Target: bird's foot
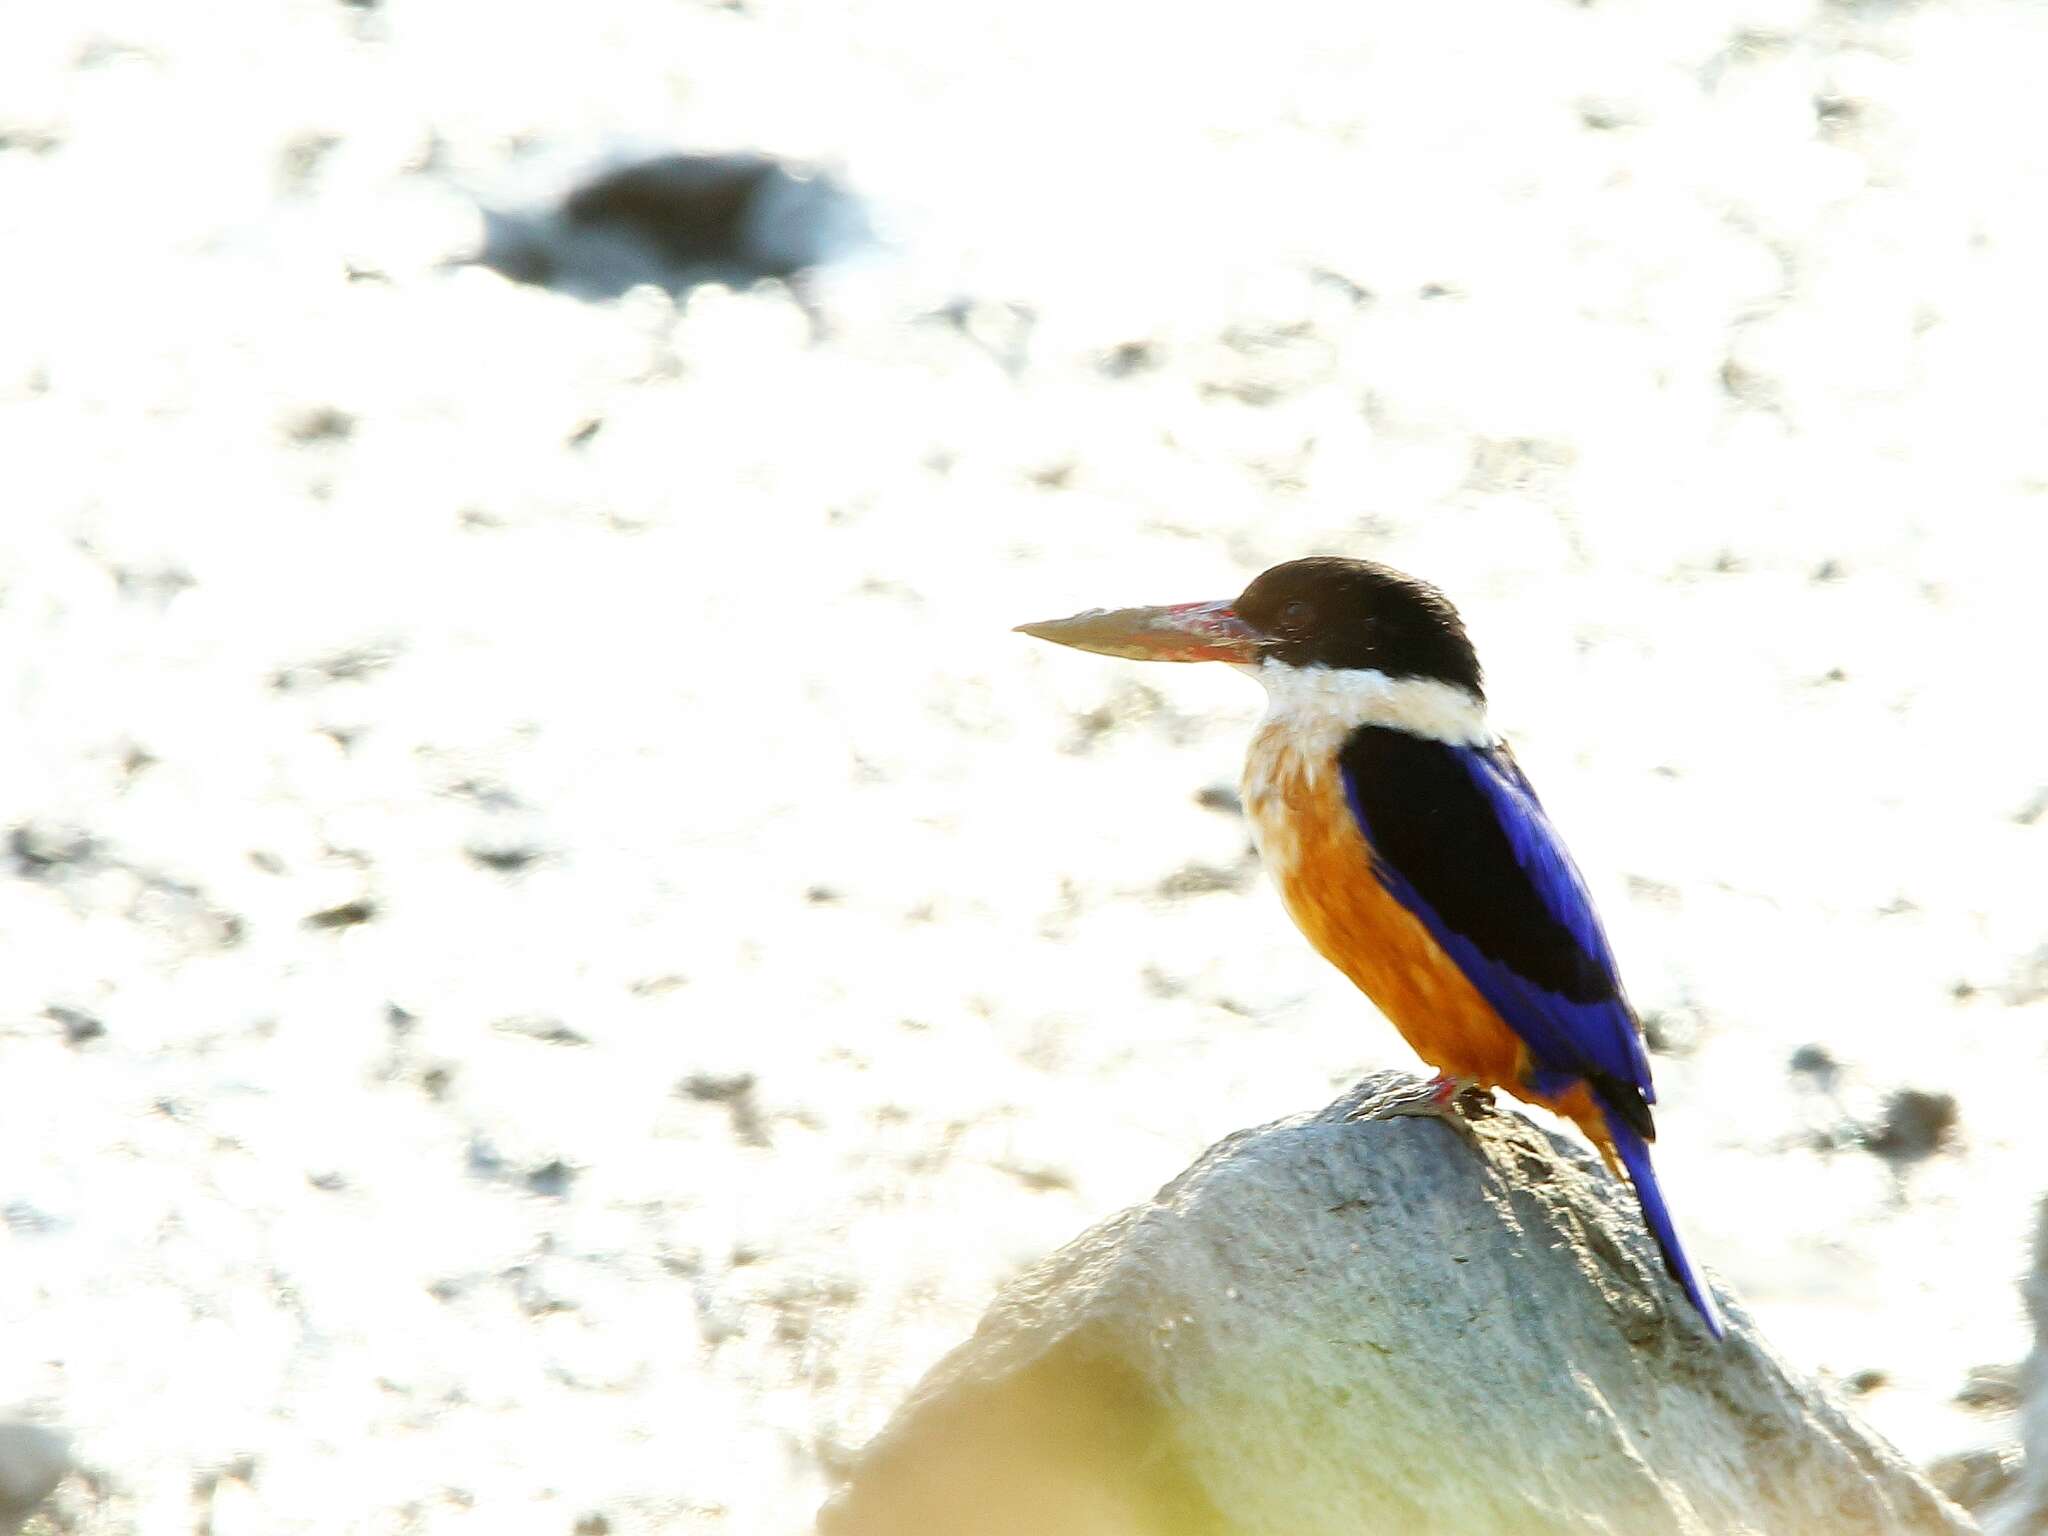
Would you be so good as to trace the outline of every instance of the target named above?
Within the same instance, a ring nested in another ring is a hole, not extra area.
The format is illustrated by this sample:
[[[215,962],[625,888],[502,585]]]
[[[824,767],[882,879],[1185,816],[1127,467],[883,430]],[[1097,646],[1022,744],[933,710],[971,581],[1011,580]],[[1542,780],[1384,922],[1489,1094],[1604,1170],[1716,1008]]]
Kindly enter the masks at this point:
[[[1416,1089],[1392,1092],[1364,1101],[1345,1118],[1352,1120],[1380,1120],[1412,1116],[1436,1118],[1469,1135],[1471,1118],[1492,1113],[1494,1100],[1491,1090],[1480,1086],[1476,1080],[1439,1073],[1431,1082]]]

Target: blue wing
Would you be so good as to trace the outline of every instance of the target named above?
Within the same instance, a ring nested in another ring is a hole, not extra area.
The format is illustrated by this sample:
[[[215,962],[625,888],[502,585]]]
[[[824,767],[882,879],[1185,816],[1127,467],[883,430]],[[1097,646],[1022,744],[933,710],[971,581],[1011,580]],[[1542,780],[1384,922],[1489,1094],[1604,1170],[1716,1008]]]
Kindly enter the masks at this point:
[[[1348,740],[1339,758],[1349,804],[1373,853],[1375,873],[1398,902],[1420,919],[1476,988],[1529,1047],[1538,1091],[1555,1092],[1582,1078],[1637,1090],[1643,1103],[1654,1102],[1649,1064],[1608,943],[1583,881],[1528,782],[1505,748],[1463,748],[1382,727],[1364,727]]]

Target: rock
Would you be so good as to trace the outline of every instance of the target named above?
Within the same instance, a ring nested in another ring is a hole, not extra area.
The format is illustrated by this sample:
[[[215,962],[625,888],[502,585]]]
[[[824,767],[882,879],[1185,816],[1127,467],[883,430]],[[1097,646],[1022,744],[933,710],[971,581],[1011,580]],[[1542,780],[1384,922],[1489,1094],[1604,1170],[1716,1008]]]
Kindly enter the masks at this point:
[[[1369,1078],[1329,1108],[1227,1137],[1145,1205],[1115,1216],[1043,1261],[997,1297],[973,1337],[940,1362],[853,1467],[819,1521],[825,1536],[960,1532],[1170,1536],[1403,1532],[1501,1533],[1968,1532],[1968,1520],[1816,1386],[1793,1378],[1724,1297],[1731,1336],[1717,1347],[1661,1264],[1625,1185],[1608,1177],[1589,1151],[1512,1113],[1482,1113],[1467,1134],[1431,1119],[1346,1120],[1360,1103],[1409,1085],[1396,1073]]]
[[[1977,1511],[2009,1489],[2017,1476],[2018,1451],[2007,1447],[1986,1447],[1941,1457],[1927,1468],[1929,1478],[1944,1495],[1969,1510]]]
[[[73,1468],[68,1435],[44,1425],[18,1421],[0,1421],[0,1536],[12,1536]]]
[[[2021,1287],[2035,1334],[2034,1347],[2019,1373],[2021,1429],[2025,1458],[2015,1486],[1986,1513],[1984,1524],[1988,1536],[2048,1536],[2048,1198],[2044,1198],[2038,1210],[2031,1271]]]
[[[2021,1401],[2019,1375],[2016,1369],[2006,1366],[1986,1365],[1972,1369],[1955,1395],[1954,1401],[1965,1407],[1988,1413],[2008,1412],[2018,1407]]]
[[[539,212],[485,211],[486,243],[477,260],[518,281],[550,284],[596,295],[616,295],[641,280],[686,287],[679,279],[712,275],[743,282],[763,278],[793,278],[867,242],[870,234],[865,214],[855,196],[832,175],[752,151],[718,154],[674,153],[633,161],[596,175],[568,193],[557,210]]]
[[[1898,1161],[1910,1161],[1924,1158],[1948,1144],[1958,1124],[1958,1104],[1951,1094],[1907,1088],[1895,1091],[1886,1100],[1879,1122],[1865,1129],[1864,1144],[1870,1152]]]

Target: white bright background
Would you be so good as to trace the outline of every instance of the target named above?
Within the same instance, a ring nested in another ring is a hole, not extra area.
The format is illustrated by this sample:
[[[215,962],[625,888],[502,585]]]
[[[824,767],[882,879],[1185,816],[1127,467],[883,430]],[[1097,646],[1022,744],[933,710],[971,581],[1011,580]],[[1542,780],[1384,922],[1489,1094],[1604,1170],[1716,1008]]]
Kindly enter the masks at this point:
[[[1390,1030],[1302,945],[1245,863],[1242,825],[1195,795],[1231,780],[1257,698],[1235,677],[1057,653],[1006,631],[1081,606],[1226,596],[1267,563],[1315,550],[1374,555],[1435,578],[1468,612],[1505,726],[1600,892],[1639,1006],[1665,1020],[1662,1163],[1693,1244],[1801,1368],[1888,1376],[1859,1408],[1919,1460],[2010,1435],[1950,1403],[1967,1370],[2024,1351],[2012,1284],[2048,1144],[2035,1103],[2048,1020],[2048,731],[2036,698],[2044,624],[2045,14],[2025,3],[1412,6],[924,3],[152,4],[10,7],[0,71],[0,824],[14,830],[0,884],[0,1395],[74,1429],[93,1480],[68,1484],[51,1519],[68,1531],[797,1530],[848,1455],[1010,1274],[1241,1126],[1318,1104],[1365,1067],[1410,1064]],[[485,207],[530,206],[623,149],[753,147],[831,165],[868,200],[880,244],[795,296],[778,285],[584,302],[469,267]],[[1839,1139],[1902,1085],[1958,1095],[1957,1143],[1903,1174]],[[1843,1063],[1832,1095],[1787,1070],[1810,1042]],[[1193,864],[1222,890],[1161,888]],[[367,922],[308,926],[353,901]]]

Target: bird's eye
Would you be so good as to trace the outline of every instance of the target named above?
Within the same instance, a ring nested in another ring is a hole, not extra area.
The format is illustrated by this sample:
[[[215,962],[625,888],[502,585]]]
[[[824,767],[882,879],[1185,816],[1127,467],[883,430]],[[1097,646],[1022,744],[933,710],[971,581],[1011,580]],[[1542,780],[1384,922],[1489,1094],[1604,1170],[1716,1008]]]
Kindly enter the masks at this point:
[[[1278,615],[1278,626],[1284,630],[1298,632],[1308,627],[1314,616],[1313,606],[1307,601],[1302,599],[1294,599],[1285,604]]]

